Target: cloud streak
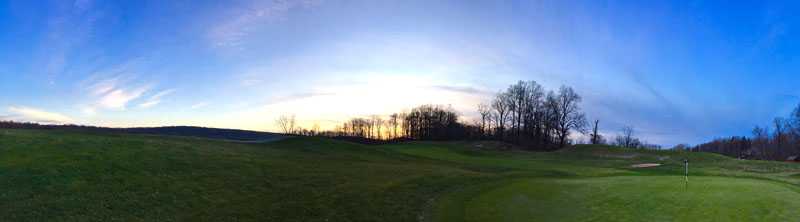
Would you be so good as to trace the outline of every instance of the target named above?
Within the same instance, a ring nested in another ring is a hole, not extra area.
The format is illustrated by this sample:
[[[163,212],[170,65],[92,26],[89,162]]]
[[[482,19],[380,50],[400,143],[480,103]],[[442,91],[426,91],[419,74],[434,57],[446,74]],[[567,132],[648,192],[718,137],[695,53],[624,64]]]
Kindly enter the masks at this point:
[[[139,104],[140,109],[141,108],[148,108],[152,107],[161,103],[161,98],[168,95],[172,94],[176,90],[172,89],[168,89],[170,90],[165,90],[158,93],[152,96],[146,101],[143,103]]]
[[[94,37],[98,21],[104,18],[106,14],[103,11],[96,8],[91,0],[78,0],[68,5],[65,4],[63,8],[55,12],[55,16],[47,20],[47,33],[46,38],[41,44],[45,51],[40,52],[43,56],[40,62],[49,82],[53,84],[58,76],[68,71],[72,62],[76,59],[70,56],[80,46],[90,41]],[[67,1],[62,2],[67,4]]]
[[[273,1],[255,1],[251,6],[246,9],[237,10],[237,15],[230,19],[219,24],[211,30],[210,37],[214,47],[239,48],[244,42],[247,36],[254,32],[264,23],[281,20],[285,19],[289,11],[296,8],[306,8],[315,6],[320,4],[321,0],[277,0]]]
[[[432,88],[440,90],[473,95],[480,95],[482,96],[487,95],[491,95],[494,93],[493,92],[482,90],[474,87],[466,86],[454,86],[440,85],[436,85],[438,86],[433,86]]]
[[[93,114],[99,109],[114,110],[127,110],[128,104],[140,98],[150,90],[152,84],[137,84],[131,83],[134,78],[121,76],[111,77],[112,78],[101,79],[90,85],[86,90],[90,93],[93,100],[92,104],[84,108],[84,113]],[[146,101],[139,105],[142,108],[147,108],[159,104],[162,97],[172,93],[172,90],[165,90],[152,96]]]
[[[28,121],[38,122],[45,123],[70,123],[75,121],[73,119],[65,115],[61,114],[28,107],[20,106],[12,106],[8,108],[9,112],[14,114],[9,119]]]
[[[127,108],[127,104],[136,99],[137,99],[150,89],[148,86],[139,87],[130,89],[115,89],[107,93],[100,98],[97,104],[102,108],[118,110],[124,110]]]
[[[322,96],[328,96],[335,95],[335,93],[327,93],[309,92],[306,92],[302,93],[297,93],[286,96],[280,97],[267,104],[268,105],[276,104],[281,103],[288,102],[305,99]]]
[[[209,103],[207,102],[201,102],[199,103],[194,104],[189,108],[192,109],[197,109],[205,107],[209,105]]]

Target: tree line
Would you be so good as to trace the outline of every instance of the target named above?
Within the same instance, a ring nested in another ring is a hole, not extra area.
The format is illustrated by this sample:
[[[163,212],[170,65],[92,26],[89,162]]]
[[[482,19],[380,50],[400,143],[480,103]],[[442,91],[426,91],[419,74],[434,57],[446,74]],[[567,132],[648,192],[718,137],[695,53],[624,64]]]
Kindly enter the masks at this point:
[[[307,130],[297,126],[294,116],[283,116],[277,119],[276,124],[285,134],[308,135],[317,135],[348,138],[360,138],[366,141],[419,140],[497,140],[519,145],[530,150],[550,151],[578,143],[605,144],[631,148],[644,148],[657,149],[661,146],[646,143],[635,137],[632,126],[623,128],[622,133],[609,141],[599,133],[599,120],[594,120],[590,131],[585,112],[579,107],[582,99],[572,87],[562,86],[555,90],[547,90],[535,81],[519,81],[493,95],[490,100],[477,106],[478,119],[471,121],[467,121],[449,105],[420,105],[409,110],[388,115],[373,115],[349,119],[332,130],[320,132],[318,128]],[[588,136],[588,141],[577,139],[576,134]]]
[[[546,90],[534,81],[520,81],[493,96],[490,102],[478,105],[477,110],[480,120],[472,123],[461,120],[461,115],[449,106],[435,105],[424,105],[413,108],[409,111],[389,115],[388,121],[375,116],[368,118],[355,118],[343,124],[338,131],[341,135],[361,137],[373,139],[385,139],[406,138],[423,140],[495,139],[521,145],[532,150],[554,150],[575,143],[570,137],[573,133],[586,133],[586,118],[579,105],[581,98],[571,87],[563,86],[556,91]],[[382,123],[389,125],[383,125],[386,130],[382,130]],[[392,132],[386,135],[381,132]]]
[[[407,139],[424,140],[453,140],[474,138],[473,134],[474,128],[470,125],[462,122],[460,114],[454,110],[451,106],[435,105],[423,105],[412,108],[409,112],[394,113],[384,117],[377,115],[373,115],[367,118],[354,118],[347,121],[332,132],[326,134],[337,136],[359,137],[368,139],[381,140],[403,140]]]
[[[450,106],[440,105],[421,105],[404,112],[395,113],[385,116],[374,115],[367,117],[352,118],[331,131],[316,133],[322,135],[356,137],[378,140],[412,139],[419,140],[495,139],[517,144],[537,150],[554,150],[574,143],[570,136],[575,133],[586,133],[586,118],[579,105],[581,98],[571,87],[563,86],[556,91],[546,90],[534,81],[520,81],[493,96],[492,100],[477,107],[480,119],[471,123],[463,119],[461,115]],[[286,117],[278,120],[278,125],[287,132],[294,126],[293,119]]]
[[[711,152],[744,159],[779,160],[786,160],[790,157],[797,157],[800,153],[800,103],[791,113],[788,117],[780,117],[774,118],[772,122],[766,126],[755,126],[751,132],[751,136],[737,136],[726,138],[718,138],[706,143],[700,144],[690,148],[693,151]]]

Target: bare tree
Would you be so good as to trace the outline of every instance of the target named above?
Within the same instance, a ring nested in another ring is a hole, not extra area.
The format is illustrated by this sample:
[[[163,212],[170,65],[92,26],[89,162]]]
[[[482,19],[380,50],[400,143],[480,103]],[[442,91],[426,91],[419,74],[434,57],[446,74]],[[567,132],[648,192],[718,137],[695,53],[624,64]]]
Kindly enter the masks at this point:
[[[638,141],[639,140],[634,137],[634,131],[633,127],[629,126],[624,126],[621,130],[621,134],[617,135],[615,145],[627,148],[636,148],[638,145]]]
[[[281,129],[284,134],[291,134],[295,133],[296,122],[295,119],[295,115],[289,115],[291,116],[283,115],[276,120],[276,123],[280,129]]]
[[[507,97],[507,105],[509,108],[511,123],[511,128],[514,134],[514,140],[519,143],[524,134],[535,130],[535,127],[539,120],[537,119],[535,114],[540,106],[541,100],[544,95],[542,87],[534,81],[520,81],[515,84],[510,86],[506,91]]]
[[[767,129],[757,126],[752,130],[753,138],[752,145],[755,150],[758,154],[759,158],[764,159],[769,159],[770,155],[768,152],[767,148],[769,145],[769,133]]]
[[[508,103],[509,109],[512,115],[511,116],[512,123],[511,127],[513,131],[514,135],[514,139],[519,142],[521,135],[522,116],[524,115],[525,111],[526,104],[527,98],[527,82],[519,81],[518,83],[510,86],[507,91],[508,97]]]
[[[399,123],[397,124],[400,126],[398,132],[399,132],[398,137],[408,137],[409,135],[409,129],[410,125],[407,120],[408,114],[409,116],[408,112],[404,111],[400,113],[399,112],[398,119]]]
[[[569,135],[571,130],[575,130],[582,133],[585,133],[586,122],[585,115],[580,110],[578,104],[581,100],[581,97],[570,87],[562,86],[559,91],[558,98],[558,109],[556,113],[558,114],[557,122],[558,127],[557,131],[559,142],[559,146],[562,147],[566,146]]]
[[[599,144],[603,144],[603,139],[601,135],[599,135],[598,130],[599,120],[595,120],[594,123],[593,131],[592,132],[590,142],[595,145]]]
[[[429,105],[423,105],[414,108],[404,116],[403,122],[407,137],[415,139],[428,140],[441,140],[465,138],[466,134],[465,125],[459,122],[459,115],[451,106]]]
[[[483,103],[482,103],[478,105],[478,111],[481,117],[480,128],[481,137],[482,135],[483,137],[486,133],[487,126],[487,122],[491,116],[491,108],[487,105]]]
[[[389,122],[391,129],[391,139],[394,139],[398,137],[397,131],[399,124],[399,115],[396,113],[394,113],[389,116]]]
[[[312,136],[316,136],[320,134],[320,127],[318,123],[314,123],[314,125],[312,127],[311,132]]]
[[[368,118],[363,121],[365,121],[365,125],[364,125],[366,129],[365,128],[366,134],[366,138],[374,138],[373,134],[373,130],[374,126],[373,122],[371,118]]]
[[[556,136],[554,136],[558,129],[557,125],[558,121],[559,100],[557,95],[553,91],[549,91],[546,96],[544,102],[544,108],[540,115],[544,119],[541,121],[542,129],[542,135],[540,139],[546,146],[554,143]]]
[[[500,92],[496,97],[492,104],[492,108],[494,109],[495,115],[495,122],[497,129],[496,135],[501,139],[503,139],[505,130],[506,128],[506,124],[508,116],[510,99],[508,94]]]
[[[383,123],[383,122],[382,118],[378,115],[372,115],[371,118],[371,122],[373,126],[370,128],[374,129],[373,139],[382,139],[381,130]]]
[[[777,159],[781,159],[788,155],[786,153],[786,148],[788,137],[788,127],[787,121],[783,118],[778,117],[773,120],[774,128],[774,146],[776,150],[775,154]]]

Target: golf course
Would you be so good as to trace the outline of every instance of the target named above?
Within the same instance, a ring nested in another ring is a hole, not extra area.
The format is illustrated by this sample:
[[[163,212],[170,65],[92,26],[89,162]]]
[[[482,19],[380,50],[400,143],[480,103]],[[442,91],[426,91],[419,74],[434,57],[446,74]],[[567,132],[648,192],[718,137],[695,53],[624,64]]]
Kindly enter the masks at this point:
[[[800,216],[800,166],[789,163],[731,159],[717,154],[638,150],[601,146],[580,145],[554,152],[529,152],[498,149],[504,145],[496,142],[408,142],[385,145],[363,145],[316,137],[295,137],[267,143],[240,143],[199,138],[48,130],[4,130],[0,134],[0,213],[7,221],[756,221],[791,221]],[[682,163],[686,157],[690,162],[690,173],[687,184]],[[638,168],[631,165],[655,162],[661,166]]]

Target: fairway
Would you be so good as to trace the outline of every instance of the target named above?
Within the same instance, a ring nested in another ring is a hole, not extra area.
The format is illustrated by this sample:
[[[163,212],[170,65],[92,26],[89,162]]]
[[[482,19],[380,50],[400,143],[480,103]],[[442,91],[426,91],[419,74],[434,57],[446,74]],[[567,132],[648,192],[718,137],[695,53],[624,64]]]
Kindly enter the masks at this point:
[[[639,177],[626,176],[583,179],[531,179],[517,180],[484,190],[467,201],[452,207],[465,207],[463,218],[447,218],[447,220],[460,219],[467,221],[792,221],[800,215],[800,197],[795,189],[782,184],[759,180],[715,177],[694,177],[688,187],[684,184],[684,177],[664,176],[653,176]]]
[[[364,145],[322,138],[298,137],[267,143],[244,143],[194,138],[49,130],[0,130],[0,215],[11,221],[365,221],[791,221],[799,216],[800,198],[798,191],[800,167],[790,163],[738,160],[710,153],[634,150],[603,146],[578,146],[556,152],[500,151],[477,149],[473,142],[408,142],[384,145]],[[691,158],[692,167],[689,187],[684,184],[682,158]],[[648,168],[634,168],[630,166],[643,163],[658,163],[664,165]]]

